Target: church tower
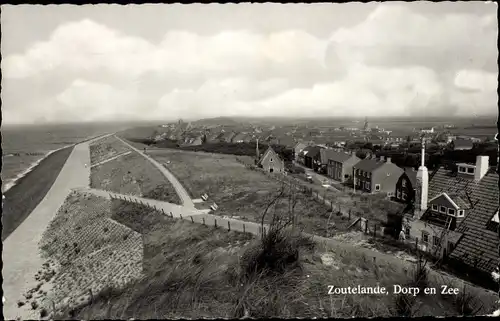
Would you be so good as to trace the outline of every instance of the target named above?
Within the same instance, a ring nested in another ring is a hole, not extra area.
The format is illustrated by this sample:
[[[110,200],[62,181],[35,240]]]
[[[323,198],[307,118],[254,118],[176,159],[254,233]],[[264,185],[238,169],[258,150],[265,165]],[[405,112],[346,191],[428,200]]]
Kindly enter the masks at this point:
[[[428,193],[428,171],[425,165],[425,139],[422,134],[421,141],[422,148],[421,151],[421,165],[418,169],[416,177],[416,185],[415,206],[415,215],[418,220],[427,209]]]

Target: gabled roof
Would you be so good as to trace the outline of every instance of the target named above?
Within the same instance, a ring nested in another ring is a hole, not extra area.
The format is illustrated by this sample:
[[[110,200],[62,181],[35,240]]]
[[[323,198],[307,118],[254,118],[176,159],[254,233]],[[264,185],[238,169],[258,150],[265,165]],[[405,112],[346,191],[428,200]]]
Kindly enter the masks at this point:
[[[259,159],[258,164],[261,164],[264,159],[266,158],[269,153],[272,153],[274,157],[275,157],[280,161],[282,161],[281,157],[279,155],[273,148],[269,146],[265,153],[261,155],[263,156]]]
[[[354,156],[343,152],[339,152],[332,149],[322,149],[321,152],[322,164],[327,164],[329,159],[330,160],[334,160],[332,161],[343,163],[352,157]]]
[[[450,197],[450,196],[445,193],[441,193],[428,201],[430,203],[435,201],[436,200],[440,199],[444,199],[456,209],[458,210],[460,206],[451,198]]]
[[[417,178],[416,180],[417,175],[417,171],[412,168],[404,168],[404,172],[410,181],[410,182],[412,185],[414,189],[416,186]]]
[[[307,145],[306,144],[302,142],[298,142],[294,147],[294,149],[301,149],[301,150],[307,147]]]
[[[470,203],[466,195],[462,195],[458,193],[452,193],[447,195],[451,198],[457,206],[461,209],[469,209],[473,207],[473,204]]]
[[[357,169],[359,169],[366,172],[372,172],[386,163],[379,161],[378,161],[375,159],[363,159],[355,165],[353,166]]]
[[[492,217],[498,210],[499,195],[498,184],[499,175],[492,170],[490,170],[479,183],[473,194],[474,199],[478,200],[475,206],[465,218],[463,222],[458,226],[457,231],[463,233],[463,237],[460,239],[450,257],[460,260],[469,265],[485,272],[490,273],[495,269],[498,263],[499,256],[497,247],[498,243],[498,237],[497,233],[487,228]]]
[[[320,156],[320,152],[321,148],[317,146],[307,146],[306,149],[305,147],[301,153],[302,154],[303,152],[303,155],[308,157],[315,158],[319,156]]]
[[[469,194],[474,201],[475,196],[473,192],[477,188],[479,184],[471,178],[461,177],[455,173],[440,167],[430,175],[428,195],[429,199],[431,199],[440,194],[444,192],[448,194],[448,195],[456,193],[463,195]]]

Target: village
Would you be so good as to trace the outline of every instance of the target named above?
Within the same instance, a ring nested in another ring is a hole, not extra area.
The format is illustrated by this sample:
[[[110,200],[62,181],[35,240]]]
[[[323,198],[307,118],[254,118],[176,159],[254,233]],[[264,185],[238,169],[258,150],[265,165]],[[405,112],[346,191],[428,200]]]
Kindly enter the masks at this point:
[[[335,127],[331,130],[325,127],[320,132],[323,138],[310,138],[312,129],[295,125],[293,130],[285,133],[274,125],[268,126],[266,131],[258,126],[248,125],[247,132],[237,133],[233,130],[225,130],[223,125],[199,126],[181,121],[160,127],[166,131],[151,138],[160,146],[163,139],[179,142],[174,148],[204,151],[203,146],[237,145],[254,147],[254,162],[262,170],[274,176],[282,176],[300,183],[325,201],[329,194],[338,199],[338,194],[383,196],[398,208],[398,215],[386,212],[384,218],[384,205],[379,205],[381,213],[366,223],[363,213],[356,213],[362,219],[358,225],[369,231],[370,221],[386,226],[384,234],[390,234],[401,243],[420,250],[439,260],[441,265],[453,266],[454,272],[484,285],[490,283],[491,271],[496,269],[496,232],[499,224],[497,199],[498,191],[496,184],[498,176],[494,169],[496,148],[494,139],[482,132],[479,138],[461,134],[456,125],[444,124],[433,127],[412,128],[411,133],[401,132],[401,137],[391,135],[393,131],[377,127],[371,128],[366,118],[363,127]],[[467,153],[474,149],[476,155],[468,155],[451,162],[435,163],[436,156],[443,158],[444,152]],[[403,152],[407,157],[411,148],[415,160],[412,164],[394,163],[393,157],[397,158]],[[489,150],[483,148],[478,152],[478,145],[489,146]],[[227,153],[209,148],[207,152]],[[230,120],[215,120],[219,125]],[[429,150],[434,158],[431,165]],[[218,129],[219,133],[207,134]],[[245,127],[239,122],[238,128]],[[195,137],[197,132],[203,135]]]

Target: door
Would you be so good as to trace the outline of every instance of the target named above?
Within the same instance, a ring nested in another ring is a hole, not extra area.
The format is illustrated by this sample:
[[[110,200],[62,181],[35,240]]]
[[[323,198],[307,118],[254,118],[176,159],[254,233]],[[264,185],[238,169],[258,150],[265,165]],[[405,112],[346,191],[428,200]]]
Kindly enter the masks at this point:
[[[270,170],[270,173],[273,173],[273,168],[270,168],[269,172]]]

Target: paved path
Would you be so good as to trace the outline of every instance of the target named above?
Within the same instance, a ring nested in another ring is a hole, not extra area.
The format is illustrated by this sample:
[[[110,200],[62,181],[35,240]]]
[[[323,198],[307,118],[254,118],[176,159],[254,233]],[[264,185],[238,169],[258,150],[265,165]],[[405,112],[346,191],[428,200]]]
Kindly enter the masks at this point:
[[[115,137],[130,148],[138,153],[144,157],[151,162],[154,166],[158,168],[165,177],[171,182],[178,194],[181,199],[183,206],[190,208],[196,208],[191,198],[180,182],[177,179],[174,175],[163,166],[151,157],[145,154],[141,151],[123,140],[115,135]]]
[[[111,197],[124,199],[129,200],[136,203],[141,203],[150,207],[155,208],[168,214],[172,213],[173,217],[180,217],[181,215],[184,217],[196,215],[206,214],[209,210],[200,210],[184,206],[163,201],[145,198],[117,193],[98,189],[93,189],[88,187],[86,188],[77,188],[73,190],[84,193],[88,193],[93,195],[110,199]]]
[[[23,298],[22,294],[37,284],[33,276],[41,269],[44,260],[40,256],[38,244],[44,232],[60,207],[64,202],[71,189],[88,186],[90,182],[90,168],[84,165],[90,163],[89,145],[92,140],[76,145],[49,191],[38,205],[16,230],[11,233],[4,242],[2,255],[3,267],[2,273],[3,279],[3,288],[5,301],[3,309],[4,319],[15,319],[19,317],[23,319],[39,319],[39,311],[33,310],[26,305],[22,308],[17,308],[17,301]]]
[[[92,165],[91,168],[101,165],[105,164],[106,163],[114,160],[120,157],[127,155],[131,153],[131,151],[126,152],[120,153],[119,154],[105,160]]]

